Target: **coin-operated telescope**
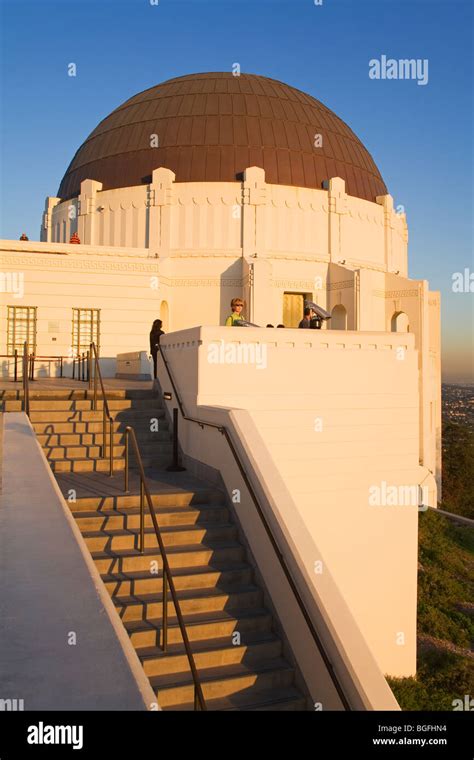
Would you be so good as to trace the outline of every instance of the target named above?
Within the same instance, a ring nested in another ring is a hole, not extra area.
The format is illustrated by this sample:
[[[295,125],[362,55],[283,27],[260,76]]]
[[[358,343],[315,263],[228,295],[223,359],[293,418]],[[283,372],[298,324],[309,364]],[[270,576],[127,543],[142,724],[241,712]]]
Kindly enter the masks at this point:
[[[321,329],[322,322],[331,319],[331,315],[324,309],[314,302],[308,301],[304,301],[305,308],[310,308],[313,313],[310,320],[310,327],[313,329]]]
[[[233,325],[235,328],[235,326],[244,327],[261,327],[258,325],[250,322],[246,320],[240,319],[242,320],[236,320]]]

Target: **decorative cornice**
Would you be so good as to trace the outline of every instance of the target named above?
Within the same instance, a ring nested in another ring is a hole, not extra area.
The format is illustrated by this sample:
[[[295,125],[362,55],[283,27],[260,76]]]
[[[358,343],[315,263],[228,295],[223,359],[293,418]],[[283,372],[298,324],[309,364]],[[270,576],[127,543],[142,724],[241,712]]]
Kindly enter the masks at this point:
[[[404,297],[418,297],[419,294],[419,290],[403,290],[385,291],[377,289],[372,291],[373,295],[380,298],[390,299],[394,299]]]
[[[304,289],[308,292],[312,292],[314,289],[314,280],[295,280],[273,279],[272,282],[272,287],[281,288],[289,288]]]
[[[9,265],[14,268],[26,267],[47,269],[49,268],[66,270],[91,270],[133,272],[142,272],[158,274],[158,259],[155,259],[155,263],[144,263],[140,261],[117,262],[105,261],[101,259],[93,259],[87,260],[61,256],[60,258],[52,257],[47,258],[36,256],[34,257],[2,256],[2,265]]]
[[[171,287],[230,287],[239,288],[244,284],[245,278],[207,278],[175,278],[159,276],[160,285]]]
[[[349,280],[331,283],[327,286],[327,291],[338,290],[348,288],[353,288],[354,286],[354,279],[350,280]]]
[[[113,257],[136,258],[146,259],[157,258],[156,254],[151,249],[139,247],[105,246],[82,244],[79,246],[74,244],[58,243],[38,241],[31,241],[25,242],[4,240],[0,242],[0,251],[2,254],[15,253],[21,255],[47,256],[52,258],[60,256],[63,261],[65,257]]]
[[[209,249],[196,249],[182,250],[171,249],[169,258],[200,258],[198,257],[207,258],[241,258],[243,254],[241,248],[226,251]]]
[[[314,263],[321,263],[326,264],[330,263],[330,254],[323,255],[319,254],[320,255],[310,254],[301,252],[281,253],[273,251],[267,249],[266,254],[260,258],[279,260],[302,261]]]

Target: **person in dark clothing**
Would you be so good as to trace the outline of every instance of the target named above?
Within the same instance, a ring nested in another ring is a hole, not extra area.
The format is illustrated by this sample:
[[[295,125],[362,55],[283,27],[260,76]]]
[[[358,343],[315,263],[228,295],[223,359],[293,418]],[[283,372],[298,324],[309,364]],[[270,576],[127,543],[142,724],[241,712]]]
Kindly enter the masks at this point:
[[[310,328],[311,326],[311,318],[313,314],[312,308],[306,307],[304,309],[304,316],[302,320],[300,322],[298,326],[300,328]]]
[[[158,319],[153,322],[152,328],[149,335],[150,339],[150,352],[152,356],[153,360],[154,368],[154,378],[158,377],[157,376],[157,355],[159,350],[159,346],[160,340],[161,335],[166,334],[162,330],[162,320]]]

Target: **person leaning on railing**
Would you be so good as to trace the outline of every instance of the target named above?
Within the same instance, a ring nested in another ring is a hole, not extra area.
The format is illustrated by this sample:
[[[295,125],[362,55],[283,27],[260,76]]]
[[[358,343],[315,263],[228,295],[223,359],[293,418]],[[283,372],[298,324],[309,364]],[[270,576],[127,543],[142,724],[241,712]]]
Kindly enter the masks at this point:
[[[242,315],[244,304],[243,300],[239,298],[233,298],[231,302],[231,306],[232,312],[230,316],[226,318],[225,326],[235,326],[236,322],[244,321],[243,313]]]

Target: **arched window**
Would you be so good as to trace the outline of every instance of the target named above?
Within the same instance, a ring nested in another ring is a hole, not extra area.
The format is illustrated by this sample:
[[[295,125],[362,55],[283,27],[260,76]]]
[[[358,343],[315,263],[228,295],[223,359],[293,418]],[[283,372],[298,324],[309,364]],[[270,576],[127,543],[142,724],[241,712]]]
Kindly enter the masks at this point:
[[[347,330],[347,312],[345,307],[341,304],[335,306],[332,310],[331,315],[330,325],[331,329],[338,330]]]
[[[409,332],[409,322],[406,313],[402,312],[396,312],[392,315],[391,322],[391,332]]]
[[[167,301],[162,301],[160,308],[160,318],[162,321],[162,328],[164,332],[169,332],[169,310]]]

